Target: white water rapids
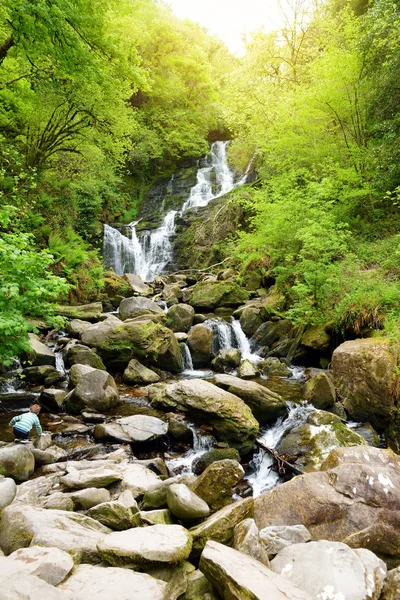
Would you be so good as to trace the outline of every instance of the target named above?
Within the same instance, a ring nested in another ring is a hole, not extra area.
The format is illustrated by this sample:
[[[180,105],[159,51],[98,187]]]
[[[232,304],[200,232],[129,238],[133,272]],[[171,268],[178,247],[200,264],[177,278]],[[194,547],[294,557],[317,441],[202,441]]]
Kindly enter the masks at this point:
[[[176,217],[193,208],[205,207],[212,200],[226,194],[234,188],[245,183],[248,170],[240,180],[235,183],[233,174],[227,164],[227,147],[229,142],[219,142],[212,143],[210,153],[205,159],[206,165],[197,171],[197,181],[190,192],[189,198],[184,202],[180,211],[172,210],[165,215],[160,228],[145,231],[138,236],[136,230],[137,221],[127,225],[131,233],[130,238],[122,234],[116,229],[108,225],[104,225],[103,256],[106,269],[112,267],[117,274],[134,273],[141,276],[144,281],[152,281],[159,274],[163,273],[171,262],[173,257],[173,247],[172,242],[176,227]]]

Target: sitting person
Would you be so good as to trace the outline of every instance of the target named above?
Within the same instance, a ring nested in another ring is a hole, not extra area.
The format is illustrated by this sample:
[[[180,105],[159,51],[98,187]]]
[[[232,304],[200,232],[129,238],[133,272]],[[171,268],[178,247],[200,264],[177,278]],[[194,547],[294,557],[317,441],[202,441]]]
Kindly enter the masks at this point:
[[[42,433],[42,428],[38,416],[40,412],[41,408],[38,404],[33,404],[30,408],[29,412],[18,415],[12,418],[9,424],[10,427],[13,427],[14,441],[28,440],[30,432],[35,425],[38,436],[40,437]]]

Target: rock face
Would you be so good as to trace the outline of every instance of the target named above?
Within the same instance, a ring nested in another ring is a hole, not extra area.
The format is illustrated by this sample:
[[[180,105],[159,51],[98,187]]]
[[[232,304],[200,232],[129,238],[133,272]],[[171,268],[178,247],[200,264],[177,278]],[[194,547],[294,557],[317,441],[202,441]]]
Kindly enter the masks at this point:
[[[394,371],[396,359],[390,348],[389,339],[369,338],[350,341],[341,344],[334,352],[332,358],[332,370],[336,387],[340,396],[343,400],[343,405],[353,420],[368,422],[380,432],[390,424],[391,414],[395,399],[393,390],[395,375]]]
[[[285,413],[286,403],[284,399],[278,394],[255,382],[245,381],[237,377],[221,374],[215,376],[214,381],[217,386],[239,397],[248,405],[259,422],[263,423],[267,423],[277,419],[277,418]]]
[[[386,566],[384,562],[368,550],[353,550],[343,543],[322,541],[305,544],[296,544],[284,549],[271,561],[271,569],[284,577],[289,581],[312,596],[322,598],[329,589],[331,597],[339,597],[354,600],[377,600],[380,595],[386,575]]]
[[[155,525],[147,528],[138,528],[125,531],[112,533],[104,537],[98,544],[98,550],[103,560],[112,565],[118,565],[142,567],[163,564],[177,564],[188,558],[192,547],[192,541],[191,536],[186,529],[178,525]]]
[[[213,513],[232,502],[232,498],[233,488],[241,481],[244,476],[244,470],[240,463],[235,460],[225,459],[211,464],[205,470],[197,479],[191,487],[193,492],[205,501]]]
[[[157,383],[160,379],[159,375],[153,371],[149,369],[143,365],[138,361],[136,359],[132,359],[129,363],[123,374],[123,379],[125,383],[130,384],[141,384],[145,385],[153,383]]]
[[[183,332],[187,333],[190,329],[192,325],[195,313],[193,307],[187,304],[175,304],[169,308],[167,315],[167,319],[166,324],[172,331],[177,332]]]
[[[134,297],[123,299],[119,307],[119,314],[122,320],[124,321],[131,318],[150,313],[164,315],[163,309],[157,304],[148,298],[138,296],[140,297]]]
[[[224,306],[229,307],[235,307],[245,303],[249,297],[249,293],[232,281],[204,281],[196,284],[193,288],[190,295],[189,303],[196,308],[201,309],[206,309],[211,310],[215,308]]]
[[[353,548],[366,548],[380,555],[400,558],[400,463],[399,458],[391,451],[365,446],[358,446],[350,448],[339,448],[332,451],[321,467],[321,471],[298,476],[291,481],[263,494],[254,500],[254,518],[259,529],[270,525],[290,525],[303,524],[310,532],[314,541],[322,539],[343,542]]]
[[[105,371],[96,369],[83,376],[76,387],[65,399],[66,405],[68,410],[74,413],[78,413],[85,409],[91,409],[95,411],[107,411],[118,404],[119,400],[119,393],[113,377]]]
[[[219,437],[224,440],[228,440],[235,446],[251,447],[258,432],[259,426],[250,409],[240,398],[223,390],[212,384],[202,380],[187,380],[169,384],[155,384],[149,388],[149,397],[153,406],[157,407],[177,409],[181,411],[186,412],[211,424]]]
[[[218,591],[222,598],[226,598],[230,600],[264,600],[268,599],[279,600],[311,600],[314,596],[302,591],[284,578],[273,572],[261,563],[253,558],[216,542],[210,541],[206,546],[200,559],[200,570],[205,574],[207,578]]]
[[[88,600],[96,598],[96,600],[125,600],[137,598],[139,600],[166,600],[167,584],[146,574],[136,572],[126,569],[111,567],[106,569],[101,567],[88,565],[79,565],[75,570],[73,574],[60,588],[71,595],[69,597],[79,600],[84,598]]]
[[[132,358],[143,359],[153,365],[171,372],[180,372],[182,368],[182,358],[179,345],[172,331],[163,326],[148,319],[137,321],[129,320],[122,322],[115,318],[109,318],[88,328],[82,334],[82,342],[91,347],[95,347],[104,360],[126,366]]]
[[[16,444],[11,444],[0,449],[0,474],[6,477],[10,477],[18,482],[25,481],[31,476],[34,471],[35,465],[35,461],[34,456],[30,448],[24,445]]]
[[[212,348],[213,350],[213,334],[211,329],[205,325],[201,324],[197,324],[191,329],[188,336],[188,345],[191,352],[193,364],[195,368],[200,368],[209,366],[213,355]]]

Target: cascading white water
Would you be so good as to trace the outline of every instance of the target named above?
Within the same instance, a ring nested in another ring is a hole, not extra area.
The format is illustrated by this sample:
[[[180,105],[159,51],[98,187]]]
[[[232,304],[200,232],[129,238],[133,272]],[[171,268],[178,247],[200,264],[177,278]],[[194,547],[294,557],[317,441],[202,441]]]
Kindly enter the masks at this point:
[[[236,348],[242,352],[242,359],[250,360],[253,363],[258,363],[263,359],[258,355],[251,351],[250,341],[249,340],[243,331],[239,320],[232,318],[230,323],[221,318],[213,318],[205,320],[204,325],[208,326],[213,332],[213,351],[216,355],[221,349]]]
[[[194,368],[192,358],[189,347],[186,343],[183,342],[178,345],[180,345],[183,361],[183,372],[188,371],[193,371]]]
[[[138,237],[135,229],[136,223],[132,223],[128,226],[131,230],[131,239],[123,235],[117,230],[108,225],[104,226],[103,256],[106,268],[112,267],[116,273],[121,275],[128,272],[138,274],[145,281],[151,281],[159,274],[163,273],[171,262],[173,257],[172,239],[175,233],[177,212],[181,215],[191,208],[205,207],[211,200],[228,193],[235,187],[245,184],[247,173],[235,184],[234,177],[227,164],[227,147],[230,142],[214,142],[211,146],[210,154],[205,158],[206,166],[199,169],[197,173],[197,182],[191,190],[189,198],[185,201],[180,211],[172,210],[166,214],[160,227],[154,230],[146,230]],[[168,186],[171,192],[173,178]],[[160,206],[163,212],[165,199]]]
[[[252,352],[249,339],[243,331],[242,326],[241,328],[240,320],[236,319],[232,319],[232,329],[236,338],[237,343],[237,347],[241,350],[242,354],[242,359],[246,359],[253,363],[257,363],[263,360],[257,353]]]
[[[312,405],[303,403],[299,404],[288,403],[288,416],[279,418],[275,424],[264,431],[258,439],[268,448],[275,449],[285,434],[295,427],[305,422],[310,413],[316,410]],[[278,485],[280,481],[280,477],[278,473],[272,470],[274,462],[272,457],[265,451],[260,448],[253,458],[251,465],[255,472],[247,478],[252,487],[254,497],[260,495],[261,493]]]
[[[184,454],[176,458],[165,461],[169,471],[173,474],[190,474],[192,470],[193,461],[214,447],[215,440],[211,435],[204,434],[197,429],[194,424],[187,423],[187,426],[193,431],[193,447]]]

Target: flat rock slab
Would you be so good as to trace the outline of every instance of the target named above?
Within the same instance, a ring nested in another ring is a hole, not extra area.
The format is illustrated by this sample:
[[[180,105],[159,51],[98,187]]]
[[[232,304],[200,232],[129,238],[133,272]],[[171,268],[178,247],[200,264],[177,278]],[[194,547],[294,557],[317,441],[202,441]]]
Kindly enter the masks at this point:
[[[192,545],[192,537],[186,529],[178,525],[155,525],[150,527],[133,529],[121,532],[114,532],[100,540],[97,546],[101,557],[104,561],[112,565],[135,566],[155,565],[168,563],[177,564],[187,559],[191,551]]]
[[[209,541],[202,554],[199,568],[218,591],[222,598],[229,598],[229,600],[243,600],[248,598],[252,600],[313,600],[315,596],[301,590],[281,576],[275,573],[258,561],[233,549],[213,541]]]
[[[167,584],[146,574],[135,572],[127,569],[111,567],[106,568],[88,565],[80,565],[75,570],[73,574],[64,584],[60,586],[62,590],[69,592],[74,600],[135,600],[166,600]]]
[[[364,549],[358,550],[353,550],[346,545],[338,542],[319,541],[305,544],[295,544],[282,550],[271,562],[271,569],[283,576],[293,584],[317,598],[329,597],[334,598],[344,598],[348,600],[377,600],[381,593],[387,569],[385,563],[370,551]]]
[[[37,546],[30,546],[32,547],[19,549],[11,554],[8,558],[9,561],[13,561],[28,574],[34,575],[54,586],[62,582],[74,567],[74,563],[72,557],[67,553],[57,548],[45,548]]]
[[[18,565],[13,561],[9,560],[8,558],[0,557],[0,600],[73,600],[69,594],[58,589],[47,583],[38,577],[28,574]]]
[[[121,480],[123,478],[117,470],[100,467],[96,469],[96,468],[86,471],[79,471],[76,469],[72,469],[60,480],[63,485],[70,489],[83,489],[93,487],[98,488],[105,487],[110,484]]]
[[[140,443],[149,442],[159,438],[167,434],[168,428],[168,424],[158,418],[146,415],[134,415],[132,416],[117,419],[116,422],[130,439],[134,443]]]

